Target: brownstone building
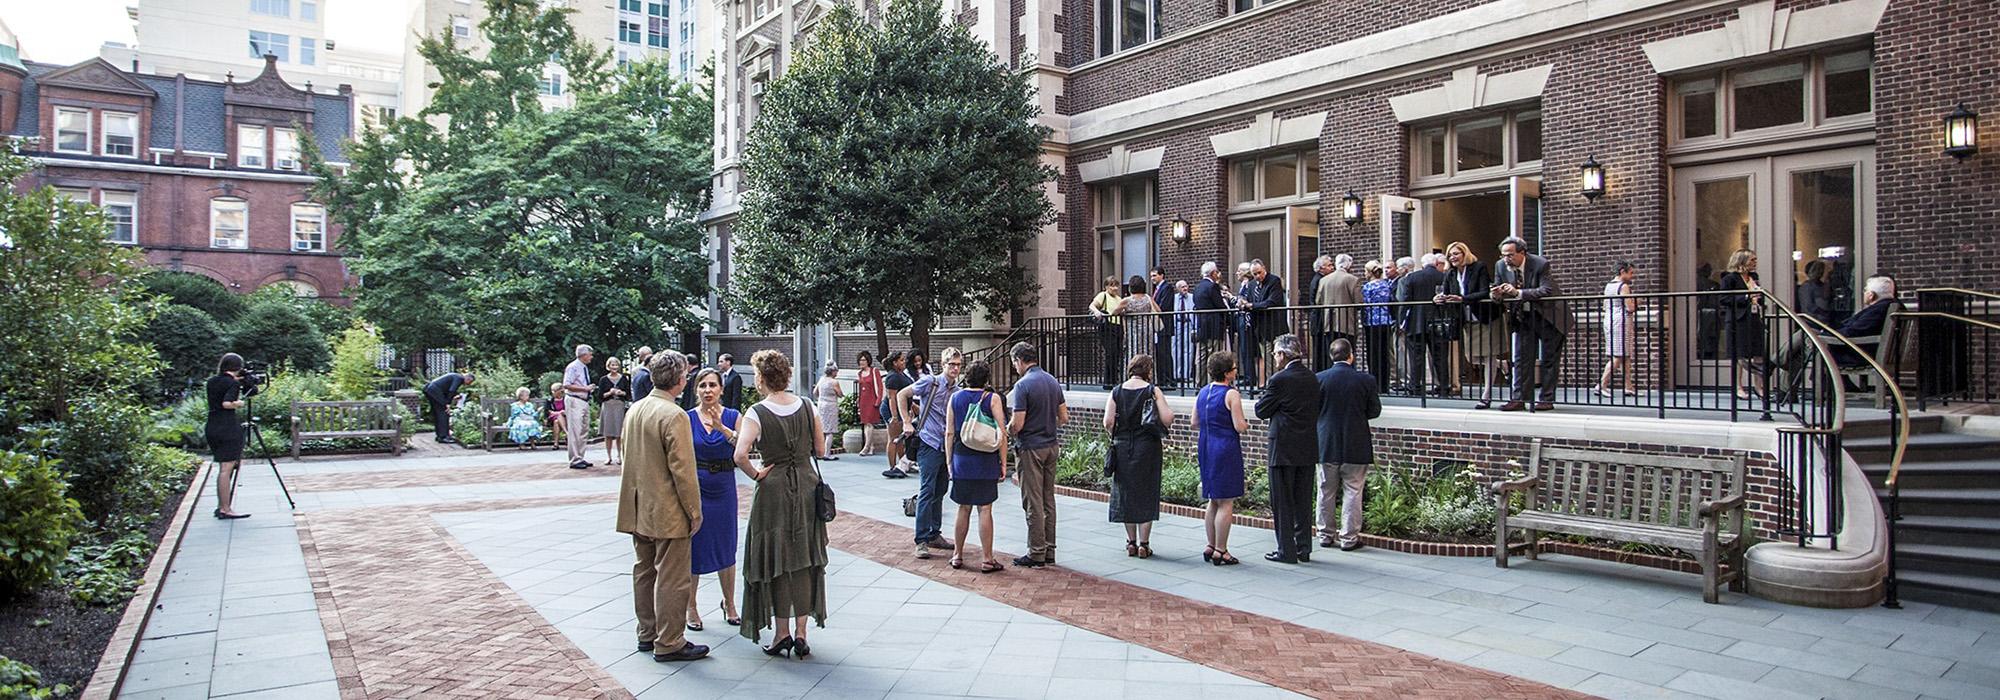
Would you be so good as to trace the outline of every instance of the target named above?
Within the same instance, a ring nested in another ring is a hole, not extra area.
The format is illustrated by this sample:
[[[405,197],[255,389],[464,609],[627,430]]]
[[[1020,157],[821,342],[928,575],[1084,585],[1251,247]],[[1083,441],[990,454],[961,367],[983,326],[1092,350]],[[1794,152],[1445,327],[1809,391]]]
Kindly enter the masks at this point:
[[[69,66],[13,61],[0,62],[0,130],[43,167],[19,187],[54,187],[71,198],[101,206],[113,224],[109,241],[142,249],[150,265],[209,276],[237,293],[280,284],[296,293],[342,301],[353,280],[335,247],[339,232],[321,203],[312,201],[301,155],[305,139],[313,139],[325,159],[338,165],[344,160],[342,143],[350,137],[351,91],[343,85],[333,94],[287,84],[268,57],[263,71],[252,80],[217,82],[125,72],[98,58]]]
[[[1129,277],[1159,263],[1173,277],[1193,280],[1203,260],[1229,267],[1255,257],[1279,262],[1295,291],[1318,253],[1390,260],[1464,241],[1489,260],[1502,236],[1520,235],[1551,258],[1566,289],[1582,293],[1602,284],[1619,258],[1637,264],[1640,291],[1692,291],[1738,247],[1760,252],[1762,278],[1787,301],[1807,262],[1832,263],[1835,306],[1858,304],[1861,280],[1878,272],[1897,276],[1906,290],[1929,285],[2000,288],[2000,266],[1987,256],[2000,222],[2000,159],[1992,145],[1963,159],[1946,154],[1945,117],[1961,105],[1981,115],[2000,113],[2000,13],[1989,0],[1619,0],[1270,0],[1058,0],[1005,4],[964,0],[957,16],[1035,81],[1052,136],[1045,157],[1064,174],[1054,194],[1059,215],[1022,262],[1038,271],[1043,297],[1022,311],[1026,316],[1081,312],[1105,276]],[[727,234],[741,187],[735,161],[762,87],[814,20],[813,3],[741,3],[744,11],[726,13],[735,43],[719,48],[716,191],[717,270],[726,284]],[[1603,166],[1603,193],[1581,193],[1579,168],[1588,161]],[[1358,204],[1359,217],[1345,217],[1348,195]]]

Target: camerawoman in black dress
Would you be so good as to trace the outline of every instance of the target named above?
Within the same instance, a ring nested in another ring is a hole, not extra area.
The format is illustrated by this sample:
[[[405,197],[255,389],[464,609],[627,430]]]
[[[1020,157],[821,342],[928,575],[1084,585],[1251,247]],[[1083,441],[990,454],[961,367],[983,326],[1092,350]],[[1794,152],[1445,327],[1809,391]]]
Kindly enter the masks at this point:
[[[256,392],[254,384],[246,391],[243,381],[244,363],[242,357],[234,353],[227,353],[220,359],[217,374],[208,380],[205,387],[208,409],[204,433],[217,467],[217,506],[213,515],[220,520],[248,517],[231,509],[232,487],[241,463],[245,433],[238,410],[245,405],[247,396]]]

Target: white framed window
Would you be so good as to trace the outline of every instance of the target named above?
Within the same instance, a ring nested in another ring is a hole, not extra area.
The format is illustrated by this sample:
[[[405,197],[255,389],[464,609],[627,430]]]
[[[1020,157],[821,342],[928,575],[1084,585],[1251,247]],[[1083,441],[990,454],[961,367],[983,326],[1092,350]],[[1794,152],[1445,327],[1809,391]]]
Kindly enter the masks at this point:
[[[258,125],[238,125],[237,130],[237,166],[244,168],[268,168],[269,164],[266,139],[266,127]]]
[[[102,154],[106,156],[137,157],[138,131],[138,115],[131,113],[106,111],[102,113]]]
[[[56,193],[75,202],[88,205],[92,203],[91,192],[88,188],[60,187],[55,188]]]
[[[643,32],[640,24],[635,21],[620,19],[618,23],[619,31],[619,40],[624,43],[637,44],[643,42]]]
[[[247,201],[237,198],[219,198],[211,200],[210,218],[211,248],[248,249],[247,230],[248,212]]]
[[[53,111],[56,131],[55,150],[61,153],[70,153],[91,154],[91,112],[87,109],[58,108]]]
[[[296,203],[291,206],[291,250],[298,252],[322,252],[326,251],[325,230],[326,214],[323,205],[308,203]]]
[[[1320,190],[1319,157],[1316,149],[1300,152],[1272,154],[1235,160],[1230,163],[1230,184],[1229,201],[1232,207],[1242,207],[1295,200],[1317,194]]]
[[[252,13],[280,17],[289,17],[289,0],[250,0],[250,9]]]
[[[302,65],[316,65],[317,40],[313,38],[300,36],[298,40],[299,62]]]
[[[281,62],[289,63],[291,54],[291,36],[284,34],[252,30],[248,32],[249,38],[249,57],[261,59],[266,55],[273,55]]]
[[[101,192],[101,202],[108,224],[107,239],[111,242],[130,245],[138,242],[136,236],[136,214],[138,199],[136,192],[105,190]]]
[[[1120,51],[1135,48],[1163,35],[1161,0],[1097,0],[1098,56],[1107,56]]]
[[[1542,114],[1536,107],[1500,113],[1474,114],[1446,122],[1415,126],[1410,130],[1413,180],[1445,180],[1462,177],[1479,178],[1506,172],[1522,167],[1532,167],[1543,158]]]
[[[1090,192],[1095,201],[1094,219],[1098,243],[1097,270],[1099,279],[1115,276],[1122,284],[1134,275],[1143,276],[1156,261],[1157,208],[1155,200],[1156,181],[1151,178],[1138,178],[1093,185]]]
[[[643,4],[643,0],[620,0],[620,9],[627,12],[638,13],[642,12]]]
[[[1241,13],[1265,5],[1271,4],[1280,0],[1231,0],[1230,7],[1231,13]]]
[[[302,21],[317,22],[317,11],[318,3],[314,0],[301,0],[299,17]]]
[[[538,90],[540,94],[547,96],[561,96],[563,92],[563,76],[559,73],[550,73],[544,75],[538,82]]]
[[[473,26],[470,18],[462,16],[452,16],[451,21],[452,34],[455,38],[462,39],[471,39]]]
[[[301,170],[300,153],[297,131],[289,128],[271,128],[273,165],[276,169],[285,170]]]
[[[1872,55],[1866,48],[1825,53],[1684,76],[1675,80],[1669,94],[1669,142],[1725,142],[1739,135],[1810,130],[1827,124],[1872,119]]]

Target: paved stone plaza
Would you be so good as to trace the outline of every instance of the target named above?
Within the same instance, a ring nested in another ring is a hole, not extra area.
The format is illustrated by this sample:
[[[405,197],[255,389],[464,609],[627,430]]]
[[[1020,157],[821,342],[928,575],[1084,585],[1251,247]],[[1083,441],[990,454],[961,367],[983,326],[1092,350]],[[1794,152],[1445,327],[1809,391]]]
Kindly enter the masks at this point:
[[[1246,564],[1222,569],[1202,564],[1200,521],[1166,515],[1155,530],[1153,560],[1125,558],[1122,534],[1097,502],[1060,498],[1059,566],[983,575],[909,557],[909,529],[898,502],[917,482],[881,479],[882,458],[847,457],[825,465],[845,515],[831,525],[830,624],[811,631],[813,660],[769,659],[722,621],[714,576],[701,581],[706,629],[689,637],[715,647],[714,659],[661,665],[633,651],[629,540],[612,531],[617,471],[563,469],[560,453],[540,451],[320,459],[280,464],[299,506],[289,515],[267,467],[248,467],[238,502],[256,517],[230,523],[201,517],[192,523],[121,693],[129,698],[502,697],[1110,697],[1447,696],[1453,697],[2000,698],[2000,616],[1910,602],[1903,610],[1807,610],[1730,593],[1719,606],[1702,604],[1697,577],[1556,555],[1501,571],[1488,560],[1320,550],[1312,563],[1293,568],[1261,562],[1270,532],[1239,526],[1232,547]],[[1017,552],[1025,538],[1016,492],[1005,486],[996,513],[1001,548]]]

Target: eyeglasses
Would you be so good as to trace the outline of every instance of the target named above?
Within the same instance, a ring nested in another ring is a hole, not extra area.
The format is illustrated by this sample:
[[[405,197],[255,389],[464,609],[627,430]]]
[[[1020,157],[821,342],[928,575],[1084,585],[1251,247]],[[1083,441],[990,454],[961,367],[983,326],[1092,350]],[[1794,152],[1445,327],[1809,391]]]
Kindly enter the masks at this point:
[[[962,367],[964,363],[957,361],[945,363],[950,367]]]

